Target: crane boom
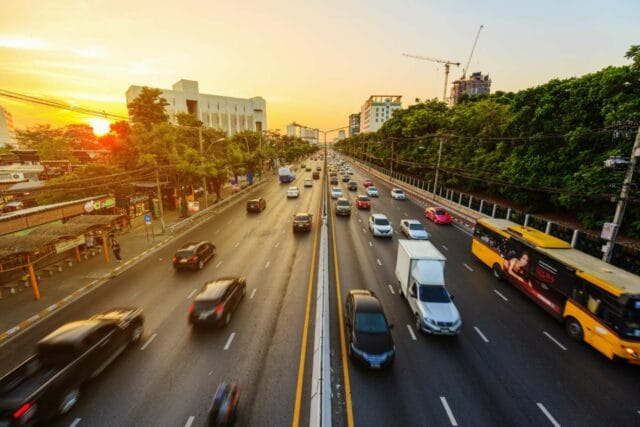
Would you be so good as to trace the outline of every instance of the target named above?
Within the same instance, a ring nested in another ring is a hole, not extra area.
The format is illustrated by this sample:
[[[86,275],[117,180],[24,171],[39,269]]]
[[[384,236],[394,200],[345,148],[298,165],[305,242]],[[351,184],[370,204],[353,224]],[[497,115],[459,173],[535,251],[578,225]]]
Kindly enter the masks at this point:
[[[466,64],[464,68],[463,69],[463,74],[461,80],[467,79],[466,78],[467,72],[474,52],[479,38],[480,33],[483,27],[481,24],[476,35],[470,55]]]
[[[444,90],[442,101],[446,103],[446,95],[448,79],[450,65],[460,66],[460,62],[456,62],[434,58],[426,57],[404,53],[401,55],[414,58],[424,60],[440,63],[444,64],[445,69],[445,73]]]

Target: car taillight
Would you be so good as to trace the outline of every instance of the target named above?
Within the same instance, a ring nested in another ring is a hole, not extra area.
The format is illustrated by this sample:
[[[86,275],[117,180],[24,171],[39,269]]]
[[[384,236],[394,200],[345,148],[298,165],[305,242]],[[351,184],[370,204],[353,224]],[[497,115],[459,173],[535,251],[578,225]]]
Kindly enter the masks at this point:
[[[196,309],[195,308],[194,304],[190,304],[189,309],[188,307],[188,312],[189,314],[194,313],[192,312]]]
[[[177,260],[177,257],[175,256],[173,256],[172,261],[174,264]]]
[[[224,310],[224,304],[222,303],[220,303],[216,308],[214,313],[216,317],[217,318],[219,319],[221,317]]]
[[[35,410],[35,404],[31,402],[23,405],[11,415],[16,420],[21,419],[21,422],[24,423],[32,417]]]
[[[198,257],[194,255],[194,257],[193,255],[190,259],[191,262],[197,262],[198,258]]]

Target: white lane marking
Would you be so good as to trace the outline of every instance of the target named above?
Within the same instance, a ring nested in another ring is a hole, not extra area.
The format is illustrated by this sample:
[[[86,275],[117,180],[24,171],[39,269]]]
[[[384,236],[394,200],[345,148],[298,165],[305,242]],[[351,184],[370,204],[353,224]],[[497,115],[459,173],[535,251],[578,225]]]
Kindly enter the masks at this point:
[[[239,241],[235,243],[234,246],[235,247],[237,248],[239,246],[240,242]]]
[[[215,266],[215,268],[217,268],[221,266],[223,262],[224,261],[219,261]]]
[[[265,264],[265,269],[268,269],[270,265],[270,261],[267,261]]]
[[[553,417],[544,406],[542,403],[537,402],[537,405],[539,408],[555,427],[560,427],[560,425]]]
[[[411,326],[412,325],[407,324],[407,327],[410,334],[413,340],[416,341],[417,339],[415,334]]]
[[[452,426],[456,426],[458,425],[452,411],[449,406],[445,397],[440,395],[440,399],[443,406],[447,414]]]
[[[361,222],[363,221],[359,218],[358,217],[358,222],[362,223]]]
[[[69,427],[75,427],[80,423],[81,419],[82,418],[76,418],[70,425]]]
[[[193,289],[189,294],[187,297],[187,299],[191,299],[191,298],[195,293],[197,291],[197,287],[196,289]]]
[[[567,350],[568,349],[564,346],[552,336],[548,333],[545,331],[543,331],[544,334],[557,345],[563,350]]]
[[[395,234],[400,235],[400,232],[396,230],[395,231],[394,230]]]
[[[364,228],[362,228],[363,232],[367,233],[366,232],[366,229]]]
[[[486,337],[481,331],[478,327],[474,326],[475,331],[476,331],[481,338],[486,342],[484,343],[489,343],[489,341]]]
[[[370,247],[374,246],[373,245],[371,241],[368,242]]]
[[[190,427],[193,423],[195,419],[195,417],[190,415],[185,424],[185,427]]]
[[[233,332],[229,337],[224,347],[224,350],[228,350],[235,336],[235,332]]]
[[[273,246],[276,248],[278,248],[279,244],[279,242],[278,242]]]
[[[494,289],[494,292],[499,296],[505,301],[508,301],[508,298],[506,297],[501,293],[497,290]]]
[[[463,264],[465,267],[466,268],[470,271],[473,272],[474,270],[469,266],[465,263],[466,264]]]
[[[255,294],[257,290],[257,288],[254,288],[250,296],[250,299],[253,299]]]
[[[377,259],[377,262],[379,266],[382,266],[382,264],[380,260],[381,259]]]
[[[393,287],[390,283],[388,286],[390,290],[391,293],[395,295],[395,292]]]
[[[149,345],[156,337],[157,335],[155,332],[143,345],[141,348],[141,350],[145,350]]]
[[[213,373],[213,371],[210,371],[208,374],[208,376],[211,376]]]
[[[407,217],[408,217],[408,215],[405,211],[404,213],[404,216]]]
[[[441,245],[442,248],[446,251],[448,251],[448,249],[445,245]]]

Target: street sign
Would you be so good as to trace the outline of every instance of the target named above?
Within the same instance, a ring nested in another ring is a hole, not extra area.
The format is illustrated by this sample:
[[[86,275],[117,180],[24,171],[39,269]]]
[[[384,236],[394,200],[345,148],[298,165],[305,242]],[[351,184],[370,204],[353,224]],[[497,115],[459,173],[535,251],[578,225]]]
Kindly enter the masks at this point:
[[[152,220],[151,216],[152,215],[147,213],[147,214],[144,215],[144,218],[145,224],[150,225]]]

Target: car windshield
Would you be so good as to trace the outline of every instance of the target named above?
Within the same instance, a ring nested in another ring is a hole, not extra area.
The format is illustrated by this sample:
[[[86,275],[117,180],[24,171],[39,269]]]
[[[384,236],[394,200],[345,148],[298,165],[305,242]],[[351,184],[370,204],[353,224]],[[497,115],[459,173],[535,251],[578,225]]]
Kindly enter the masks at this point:
[[[377,188],[375,187],[369,187],[369,191],[377,191]]]
[[[369,198],[366,196],[359,196],[358,199],[360,201],[369,201]]]
[[[297,191],[297,187],[290,187],[289,190],[290,191],[294,192]]]
[[[377,334],[387,332],[387,324],[384,315],[381,313],[362,312],[360,313],[356,313],[355,320],[355,330],[359,332]]]
[[[342,201],[338,201],[337,204],[339,206],[349,206],[349,202],[346,200]]]
[[[374,223],[377,225],[389,225],[389,221],[385,218],[376,218],[375,220],[374,218]]]
[[[425,229],[423,225],[418,223],[413,223],[409,224],[409,229],[411,230],[424,231]]]
[[[308,215],[296,215],[295,220],[298,221],[308,221],[309,217]]]
[[[424,302],[439,303],[449,303],[450,299],[449,295],[444,286],[424,285],[419,286],[419,297],[420,301]]]
[[[194,251],[192,250],[180,250],[174,255],[177,257],[181,258],[185,258],[190,257],[194,255]]]
[[[441,209],[437,209],[436,211],[435,209],[435,214],[438,215],[446,215],[446,211]]]

